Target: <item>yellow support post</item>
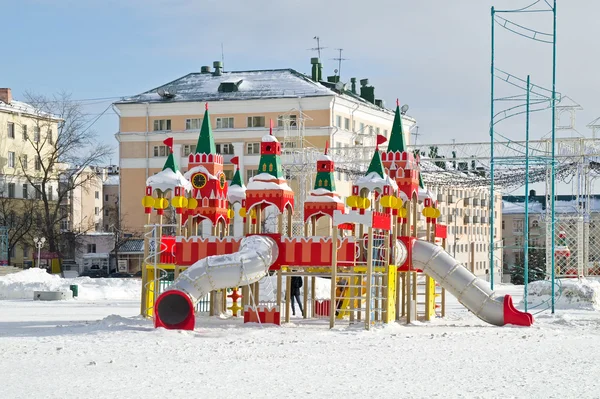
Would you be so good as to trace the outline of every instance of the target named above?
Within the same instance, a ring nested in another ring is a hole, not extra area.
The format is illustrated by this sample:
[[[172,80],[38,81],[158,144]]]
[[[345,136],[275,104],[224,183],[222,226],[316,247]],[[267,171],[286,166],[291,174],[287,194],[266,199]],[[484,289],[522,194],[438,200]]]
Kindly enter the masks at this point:
[[[390,323],[396,321],[396,295],[397,289],[396,285],[397,279],[397,267],[394,265],[389,265],[387,272],[387,284],[386,291],[387,289],[385,305],[386,310],[384,314],[384,323]]]

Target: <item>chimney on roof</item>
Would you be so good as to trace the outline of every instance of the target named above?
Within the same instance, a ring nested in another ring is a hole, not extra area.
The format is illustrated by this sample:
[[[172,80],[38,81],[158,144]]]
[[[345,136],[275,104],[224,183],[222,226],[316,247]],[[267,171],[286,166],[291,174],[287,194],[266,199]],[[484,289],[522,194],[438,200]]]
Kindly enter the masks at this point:
[[[311,77],[313,81],[318,82],[319,80],[319,74],[320,62],[319,58],[315,57],[314,56],[311,60],[312,70]]]
[[[213,66],[215,69],[213,73],[213,76],[221,76],[222,74],[223,63],[220,61],[214,61],[213,64]]]
[[[201,72],[202,74],[206,74],[211,73],[211,67],[209,66],[202,66],[201,68]]]
[[[354,94],[356,94],[356,83],[357,79],[354,77],[353,77],[350,79],[351,83],[351,92]]]
[[[367,80],[369,79],[361,79],[360,82],[361,86],[360,91],[360,97],[369,102],[373,104],[375,104],[375,100],[374,87],[372,86],[368,86],[369,81]]]
[[[0,101],[1,101],[7,104],[11,104],[12,100],[11,88],[0,88]]]

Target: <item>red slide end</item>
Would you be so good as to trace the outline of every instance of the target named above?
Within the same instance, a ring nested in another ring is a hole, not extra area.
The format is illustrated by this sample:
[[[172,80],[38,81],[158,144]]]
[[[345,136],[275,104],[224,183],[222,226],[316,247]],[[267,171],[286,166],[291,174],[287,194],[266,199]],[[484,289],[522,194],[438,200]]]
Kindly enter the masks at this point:
[[[167,329],[188,330],[193,330],[195,326],[195,316],[193,304],[188,295],[180,291],[174,290],[163,292],[156,300],[154,311],[154,322],[155,328],[163,327]]]
[[[512,297],[509,295],[505,295],[503,304],[504,306],[504,324],[511,324],[521,326],[531,326],[533,323],[533,317],[531,314],[519,311],[513,304]]]

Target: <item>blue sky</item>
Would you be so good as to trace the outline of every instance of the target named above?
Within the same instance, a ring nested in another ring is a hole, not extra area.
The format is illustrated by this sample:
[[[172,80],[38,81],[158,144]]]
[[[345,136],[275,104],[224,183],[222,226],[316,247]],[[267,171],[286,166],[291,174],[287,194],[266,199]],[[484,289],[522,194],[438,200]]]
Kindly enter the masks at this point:
[[[221,42],[225,47],[225,70],[241,70],[290,67],[308,74],[315,35],[319,35],[325,48],[322,57],[327,75],[337,67],[335,48],[344,48],[343,81],[352,76],[370,79],[380,97],[391,107],[397,97],[411,106],[409,113],[419,121],[420,142],[486,141],[489,116],[490,7],[507,8],[529,4],[519,0],[465,0],[450,2],[427,0],[330,1],[306,0],[268,1],[108,0],[22,0],[2,4],[4,57],[0,65],[0,87],[12,87],[14,98],[21,99],[25,91],[51,95],[60,91],[70,92],[75,99],[110,98],[104,101],[86,102],[86,110],[92,118],[108,107],[113,99],[147,90],[208,65],[221,58]],[[563,0],[559,2],[558,69],[558,88],[586,108],[578,116],[578,131],[589,136],[585,124],[600,115],[597,92],[600,80],[595,77],[599,58],[592,44],[600,34],[600,27],[594,19],[600,11],[600,4],[591,0]],[[499,66],[520,76],[530,73],[542,85],[550,85],[550,48],[499,32],[497,44]],[[110,110],[93,125],[101,140],[116,145],[114,134],[118,128],[116,115]],[[547,133],[550,115],[534,117],[532,137],[540,137]],[[522,134],[522,121],[516,120],[502,128],[509,137],[518,139]],[[546,30],[551,27],[548,20],[532,18],[520,21]]]

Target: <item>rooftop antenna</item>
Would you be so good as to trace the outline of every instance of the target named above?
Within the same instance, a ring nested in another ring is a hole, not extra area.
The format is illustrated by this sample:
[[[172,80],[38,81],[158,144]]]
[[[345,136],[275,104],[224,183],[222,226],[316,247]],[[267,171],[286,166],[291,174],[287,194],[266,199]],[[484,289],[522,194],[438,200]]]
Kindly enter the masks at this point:
[[[345,60],[349,60],[345,58],[342,58],[342,53],[343,49],[341,48],[336,48],[335,50],[339,51],[339,56],[338,58],[334,58],[332,59],[338,61],[338,69],[337,71],[340,78],[341,80],[341,69],[342,61]]]
[[[317,47],[308,49],[312,51],[317,51],[318,53],[318,58],[321,58],[321,50],[327,48],[325,47],[321,47],[320,44],[320,40],[319,36],[314,36],[313,39],[315,39],[317,42]]]
[[[221,44],[221,50],[222,64],[223,72],[224,70],[224,46],[222,41]]]

